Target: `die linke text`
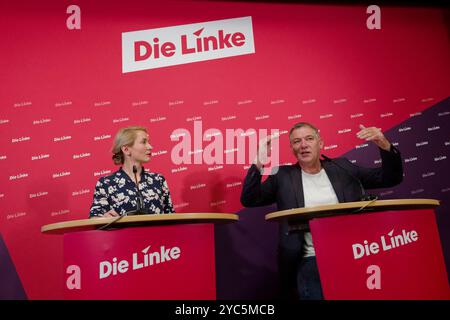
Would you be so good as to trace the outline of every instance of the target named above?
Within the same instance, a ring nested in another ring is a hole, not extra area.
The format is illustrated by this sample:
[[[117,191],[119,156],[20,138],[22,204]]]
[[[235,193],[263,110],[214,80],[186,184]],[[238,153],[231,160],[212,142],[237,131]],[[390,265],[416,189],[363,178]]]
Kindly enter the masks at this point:
[[[205,52],[223,49],[244,46],[246,38],[244,34],[240,32],[230,33],[225,33],[224,30],[218,30],[217,35],[214,35],[202,37],[200,36],[204,28],[192,33],[196,36],[192,39],[189,39],[188,35],[181,35],[180,39],[181,55]],[[157,59],[164,57],[170,57],[176,54],[177,48],[176,44],[172,42],[160,42],[160,38],[156,37],[149,42],[147,41],[135,41],[134,44],[135,61],[142,61],[150,58]]]

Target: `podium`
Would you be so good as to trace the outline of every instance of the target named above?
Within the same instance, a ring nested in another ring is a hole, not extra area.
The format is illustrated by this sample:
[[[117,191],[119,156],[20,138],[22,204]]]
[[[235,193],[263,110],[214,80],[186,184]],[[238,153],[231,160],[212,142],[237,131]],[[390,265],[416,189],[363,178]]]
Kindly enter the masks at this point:
[[[63,236],[65,278],[63,282],[65,299],[128,300],[167,300],[188,300],[195,299],[212,300],[216,299],[215,259],[214,246],[214,224],[235,222],[239,219],[236,214],[218,213],[180,213],[177,214],[125,216],[114,222],[115,218],[97,218],[68,221],[44,225],[40,230],[46,234],[58,234]],[[98,230],[109,224],[108,229]]]
[[[288,222],[290,232],[303,231],[311,231],[324,297],[329,300],[349,299],[353,300],[390,299],[412,300],[421,299],[450,299],[450,290],[440,240],[433,209],[439,205],[439,201],[432,199],[399,199],[397,200],[379,200],[342,203],[331,205],[285,210],[271,213],[265,216],[267,221]]]

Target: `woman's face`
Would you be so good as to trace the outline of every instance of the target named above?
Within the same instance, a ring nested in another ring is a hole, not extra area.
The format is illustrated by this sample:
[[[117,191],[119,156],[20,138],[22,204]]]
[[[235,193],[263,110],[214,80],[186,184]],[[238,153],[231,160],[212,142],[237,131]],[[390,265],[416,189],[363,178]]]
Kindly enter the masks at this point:
[[[153,149],[149,142],[149,136],[146,132],[142,131],[137,131],[137,136],[134,143],[131,147],[125,147],[124,152],[130,154],[130,159],[133,163],[137,162],[138,163],[145,163],[149,161],[151,156],[151,150]]]

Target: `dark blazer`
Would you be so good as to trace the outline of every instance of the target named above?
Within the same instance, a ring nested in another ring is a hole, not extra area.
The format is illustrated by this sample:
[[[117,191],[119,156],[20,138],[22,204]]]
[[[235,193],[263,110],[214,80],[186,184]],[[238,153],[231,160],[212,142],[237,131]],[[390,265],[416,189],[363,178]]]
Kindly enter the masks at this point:
[[[354,165],[346,158],[331,159],[336,163],[329,161],[320,161],[328,176],[339,202],[346,202],[359,201],[363,193],[359,180],[364,188],[369,189],[395,186],[403,180],[403,167],[400,153],[393,145],[390,151],[379,149],[382,161],[382,166],[377,168],[365,168]],[[255,164],[250,167],[244,181],[241,197],[241,204],[246,207],[264,206],[276,203],[278,210],[284,210],[304,207],[304,198],[301,171],[301,167],[297,164],[286,166],[280,166],[277,173],[270,176],[261,184],[262,176]],[[280,272],[282,273],[282,281],[288,281],[284,285],[296,285],[295,277],[297,266],[301,259],[302,254],[301,250],[303,246],[304,232],[293,232],[289,233],[287,224],[281,222],[279,230],[280,234],[278,255]]]

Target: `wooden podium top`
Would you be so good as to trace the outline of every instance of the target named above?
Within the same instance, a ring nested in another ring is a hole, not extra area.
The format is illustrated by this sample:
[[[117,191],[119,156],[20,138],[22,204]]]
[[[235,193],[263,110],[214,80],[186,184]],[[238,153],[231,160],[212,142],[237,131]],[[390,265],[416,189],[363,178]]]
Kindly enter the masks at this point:
[[[145,226],[166,225],[181,224],[204,223],[226,223],[238,221],[238,215],[226,213],[175,213],[173,214],[158,214],[136,215],[122,217],[117,221],[111,224],[111,227],[118,228],[134,226]],[[114,221],[118,217],[104,218],[98,218],[75,220],[55,223],[42,226],[41,231],[42,233],[51,234],[62,234],[68,232],[95,230]]]
[[[274,212],[266,215],[265,219],[269,221],[277,221],[286,220],[290,222],[306,222],[313,218],[317,218],[333,216],[339,214],[346,213],[350,214],[357,213],[374,212],[392,210],[428,209],[437,207],[439,205],[439,201],[434,199],[397,199],[393,200],[383,200],[363,201],[342,203],[304,208],[297,208]]]

